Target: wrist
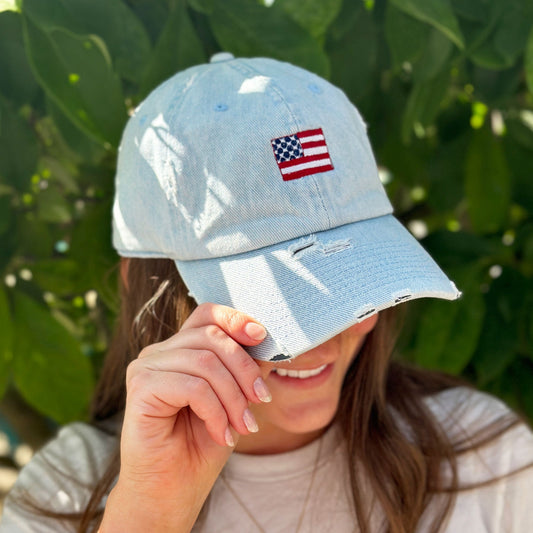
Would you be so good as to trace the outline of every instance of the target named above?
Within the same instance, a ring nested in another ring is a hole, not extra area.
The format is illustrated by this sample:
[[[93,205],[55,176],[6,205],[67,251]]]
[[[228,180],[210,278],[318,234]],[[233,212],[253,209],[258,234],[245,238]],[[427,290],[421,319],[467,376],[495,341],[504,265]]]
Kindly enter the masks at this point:
[[[153,498],[121,486],[118,483],[108,496],[103,518],[98,533],[121,533],[126,530],[130,533],[144,533],[148,530],[152,533],[166,533],[170,531],[180,533],[189,533],[194,525],[203,504],[195,504],[189,501],[183,502],[178,499],[164,498]]]

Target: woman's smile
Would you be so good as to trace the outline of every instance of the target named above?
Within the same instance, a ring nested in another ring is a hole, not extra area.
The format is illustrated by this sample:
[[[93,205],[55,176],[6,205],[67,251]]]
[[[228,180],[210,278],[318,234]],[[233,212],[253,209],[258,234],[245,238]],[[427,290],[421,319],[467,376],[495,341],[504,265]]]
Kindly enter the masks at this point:
[[[271,371],[269,378],[271,380],[279,381],[283,387],[297,387],[299,390],[304,389],[313,388],[319,386],[327,380],[331,374],[333,368],[333,364],[324,364],[315,368],[298,370],[294,369],[276,368]]]
[[[311,441],[329,425],[335,416],[342,387],[347,370],[358,353],[369,331],[373,329],[379,317],[375,315],[362,322],[348,328],[324,343],[302,354],[290,362],[286,361],[282,363],[259,362],[265,382],[272,395],[272,401],[268,403],[250,405],[250,409],[258,422],[259,432],[249,435],[241,436],[236,448],[237,452],[259,454],[276,453],[302,446]]]

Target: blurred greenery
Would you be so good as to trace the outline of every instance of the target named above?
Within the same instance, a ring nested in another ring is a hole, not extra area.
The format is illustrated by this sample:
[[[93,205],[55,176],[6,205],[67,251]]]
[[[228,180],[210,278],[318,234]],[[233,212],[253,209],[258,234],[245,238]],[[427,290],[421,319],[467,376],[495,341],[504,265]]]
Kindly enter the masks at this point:
[[[89,398],[105,352],[116,311],[116,256],[110,245],[110,212],[117,145],[128,115],[151,89],[178,70],[205,61],[220,49],[244,56],[264,55],[293,62],[330,79],[347,93],[364,115],[382,175],[397,214],[451,276],[465,295],[456,303],[428,300],[412,301],[400,344],[402,357],[428,367],[463,375],[481,388],[498,395],[533,419],[533,2],[526,0],[282,0],[265,3],[245,0],[0,0],[0,394],[13,390],[42,415],[59,423],[86,416]]]

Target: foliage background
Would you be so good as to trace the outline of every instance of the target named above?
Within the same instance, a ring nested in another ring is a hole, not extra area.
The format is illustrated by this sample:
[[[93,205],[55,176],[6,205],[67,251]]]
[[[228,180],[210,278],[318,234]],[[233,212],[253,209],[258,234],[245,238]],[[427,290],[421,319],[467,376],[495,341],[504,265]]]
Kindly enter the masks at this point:
[[[412,303],[400,345],[403,356],[422,365],[466,376],[473,383],[498,395],[533,419],[533,2],[525,0],[278,0],[269,6],[253,0],[0,0],[0,391],[4,419],[27,439],[40,427],[43,436],[53,424],[83,418],[110,335],[116,308],[116,256],[110,245],[110,217],[116,149],[128,114],[152,88],[178,70],[206,60],[221,49],[239,56],[263,55],[289,61],[321,74],[343,88],[365,117],[383,179],[399,216],[462,289],[464,297],[456,303],[426,300]],[[30,430],[20,421],[31,418]]]

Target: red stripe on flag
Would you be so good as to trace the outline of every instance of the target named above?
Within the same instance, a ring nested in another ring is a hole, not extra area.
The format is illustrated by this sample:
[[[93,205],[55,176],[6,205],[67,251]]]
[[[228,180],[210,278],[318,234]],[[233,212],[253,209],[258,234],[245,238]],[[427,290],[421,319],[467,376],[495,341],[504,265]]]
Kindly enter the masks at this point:
[[[328,165],[317,167],[305,169],[300,171],[288,174],[282,174],[283,180],[288,181],[300,178],[309,175],[327,171],[335,169],[330,163]]]
[[[320,141],[307,142],[303,142],[299,143],[301,144],[303,148],[310,148],[322,146],[326,146],[326,144],[324,140]]]
[[[309,156],[303,156],[289,161],[283,162],[278,163],[278,166],[282,169],[288,168],[294,166],[318,160],[323,159],[329,158],[329,154],[325,153]]]
[[[311,136],[316,135],[323,135],[323,132],[321,128],[317,128],[319,129],[308,130],[296,133],[299,138]]]

